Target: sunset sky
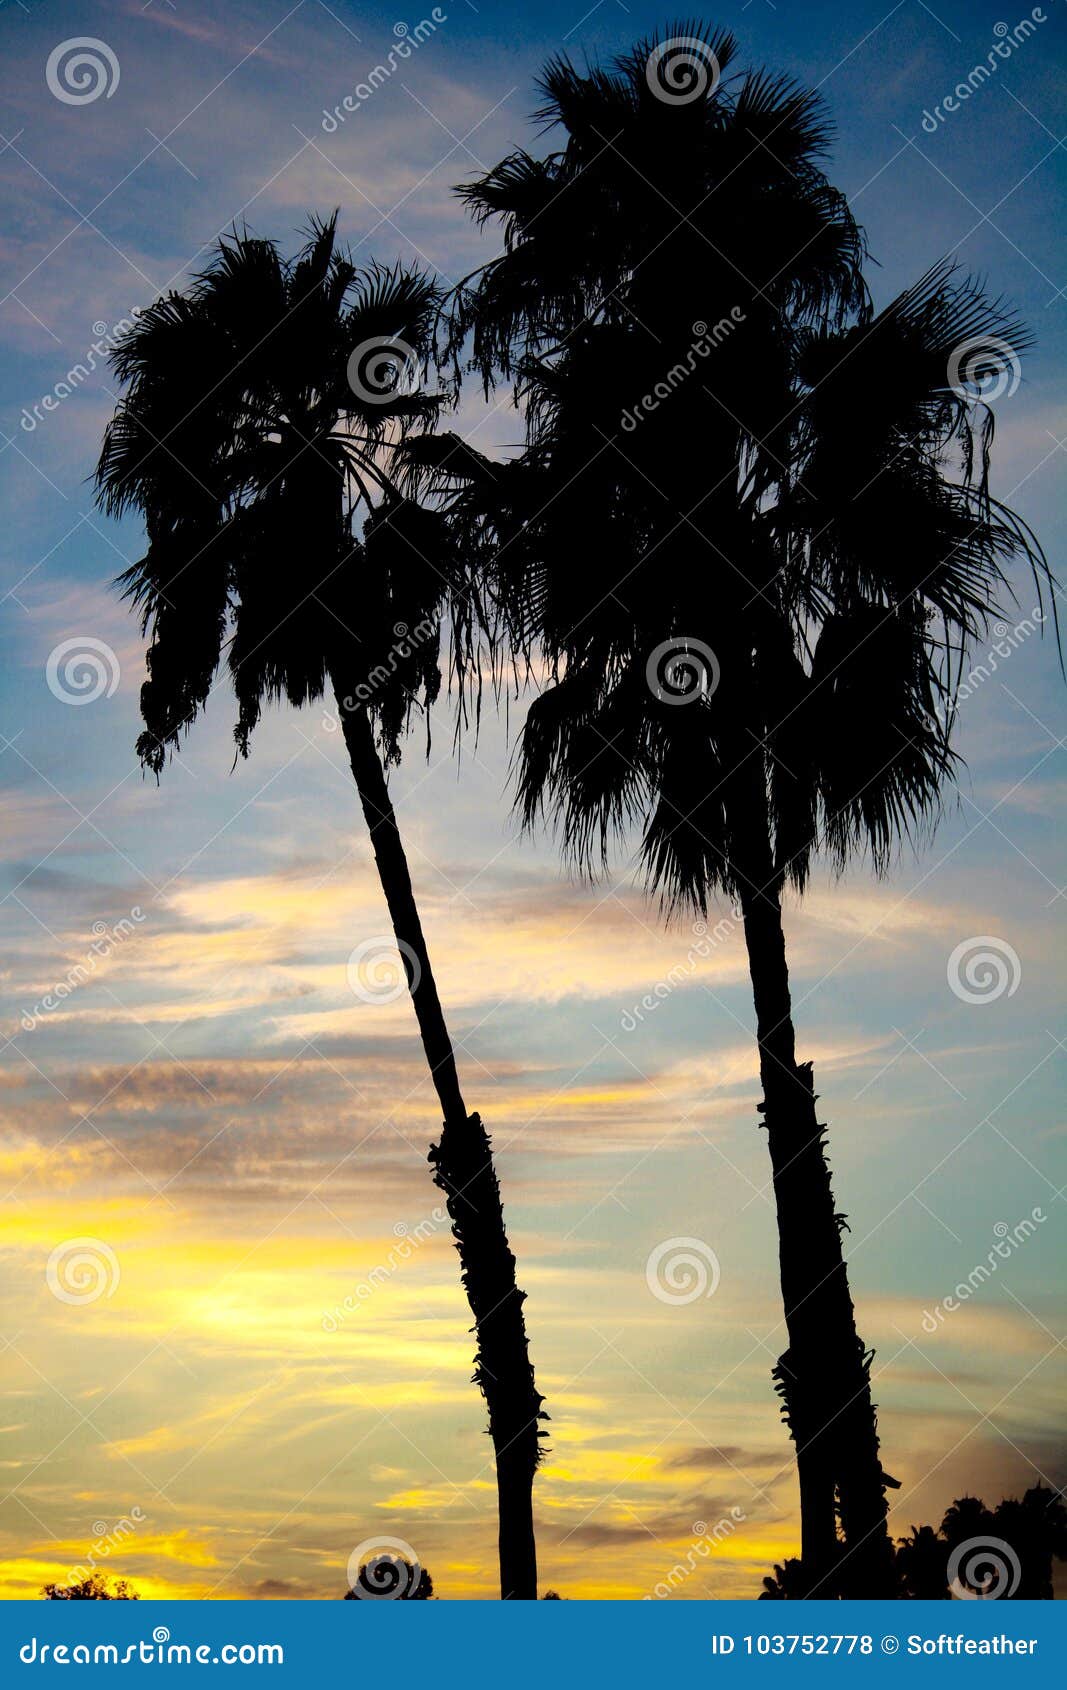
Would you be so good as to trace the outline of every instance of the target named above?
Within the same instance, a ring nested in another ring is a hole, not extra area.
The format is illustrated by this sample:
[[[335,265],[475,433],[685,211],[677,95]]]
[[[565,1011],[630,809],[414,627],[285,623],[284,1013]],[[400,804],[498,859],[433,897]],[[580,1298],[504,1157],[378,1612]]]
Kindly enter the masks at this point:
[[[294,248],[309,213],[334,209],[358,259],[418,260],[451,284],[495,253],[449,192],[520,144],[538,148],[533,77],[549,53],[611,54],[670,16],[647,4],[443,2],[425,42],[343,124],[322,122],[431,8],[405,13],[338,0],[0,1],[0,816],[0,1595],[31,1596],[116,1539],[105,1564],[150,1596],[341,1596],[353,1546],[385,1535],[412,1544],[442,1597],[495,1596],[495,1479],[458,1264],[425,1158],[439,1121],[408,999],[368,1004],[349,989],[348,956],[389,926],[342,744],[325,707],[267,712],[248,761],[233,769],[233,700],[223,682],[157,788],[134,757],[144,644],[112,581],[140,552],[140,529],[96,513],[88,481],[115,393],[103,367],[54,397],[96,338],[202,265],[214,239],[236,222]],[[521,836],[511,812],[510,763],[523,697],[454,755],[448,705],[415,728],[392,786],[467,1095],[492,1132],[551,1441],[535,1490],[542,1585],[572,1597],[642,1597],[708,1533],[720,1538],[673,1599],[758,1595],[762,1575],[799,1545],[794,1465],[769,1373],[785,1344],[751,1002],[741,930],[665,927],[621,849],[602,884],[576,885],[546,835]],[[1022,578],[1001,656],[961,705],[958,743],[967,765],[935,836],[903,849],[887,880],[823,873],[786,912],[800,1056],[814,1060],[861,1332],[871,1347],[885,1464],[898,1479],[893,1529],[939,1518],[952,1497],[1066,1483],[1064,1278],[1067,693],[1052,637],[1033,628],[1034,587]],[[994,488],[1034,526],[1063,577],[1067,275],[1057,238],[1066,168],[1057,128],[1066,32],[1062,0],[1010,11],[956,0],[790,5],[749,0],[710,14],[740,37],[740,57],[821,87],[838,127],[830,170],[868,232],[877,305],[951,251],[1018,307],[1036,335],[1017,390],[997,401]],[[73,105],[50,92],[45,69],[54,47],[77,36],[105,41],[120,71],[109,96]],[[659,1244],[690,1239],[719,1262],[713,1295],[666,1302],[651,1292],[645,1264]],[[504,391],[484,405],[473,382],[454,425],[491,452],[518,447],[523,428]],[[951,957],[974,938],[1003,958],[1009,987],[970,1002],[950,985]],[[1023,15],[1045,20],[954,113],[929,115]],[[52,1289],[71,1241],[89,1239],[108,1284],[94,1301],[65,1300]],[[68,702],[56,649],[87,644],[107,670],[100,697]],[[1028,1218],[1032,1226],[961,1308],[943,1312],[944,1298]]]

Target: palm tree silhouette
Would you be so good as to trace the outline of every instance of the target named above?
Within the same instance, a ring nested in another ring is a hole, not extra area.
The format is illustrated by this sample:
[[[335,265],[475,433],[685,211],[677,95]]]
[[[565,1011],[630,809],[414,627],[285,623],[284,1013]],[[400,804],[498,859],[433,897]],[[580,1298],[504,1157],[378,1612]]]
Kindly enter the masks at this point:
[[[1041,577],[1045,559],[1025,525],[988,493],[989,430],[952,372],[960,350],[981,341],[980,374],[1026,345],[1017,321],[942,264],[875,317],[862,279],[863,239],[843,199],[816,165],[829,133],[818,97],[763,71],[722,80],[736,48],[730,35],[678,24],[600,69],[553,59],[542,76],[544,123],[565,128],[564,148],[540,160],[518,151],[461,193],[480,221],[503,220],[505,250],[459,290],[450,353],[468,345],[486,387],[512,377],[528,428],[523,457],[495,465],[449,435],[412,443],[408,455],[427,486],[447,493],[458,542],[489,571],[513,651],[544,656],[550,679],[528,710],[519,753],[519,802],[528,825],[547,809],[581,868],[601,869],[612,837],[636,826],[649,883],[671,909],[705,911],[716,892],[737,901],[743,923],[756,1010],[763,1104],[777,1208],[787,1347],[774,1372],[798,1455],[804,1580],[812,1595],[887,1595],[893,1586],[892,1556],[868,1354],[856,1328],[810,1064],[797,1062],[781,906],[787,884],[802,892],[818,850],[840,868],[864,853],[882,873],[898,839],[932,821],[954,762],[949,740],[959,663],[1009,590],[1003,569],[1021,555]],[[704,85],[680,101],[653,84],[671,39],[684,36]]]
[[[440,294],[416,269],[357,268],[337,243],[335,217],[316,223],[296,260],[284,261],[274,243],[241,233],[223,241],[186,294],[170,293],[145,310],[118,346],[112,363],[126,391],[107,430],[97,473],[98,499],[110,514],[137,509],[147,522],[148,551],[121,579],[151,635],[138,753],[156,775],[208,698],[224,655],[238,700],[237,748],[245,756],[264,702],[284,698],[297,707],[332,691],[443,1119],[440,1141],[430,1152],[436,1182],[445,1192],[478,1341],[474,1378],[486,1397],[499,1481],[501,1596],[536,1598],[532,1498],[541,1412],[488,1135],[478,1114],[467,1114],[386,777],[416,699],[432,702],[440,686],[439,641],[442,605],[461,629],[464,613],[442,519],[400,494],[388,470],[390,448],[407,433],[431,426],[443,399],[420,392],[417,384]]]
[[[928,1525],[913,1526],[909,1534],[897,1540],[894,1555],[896,1581],[889,1594],[903,1600],[947,1600],[966,1594],[989,1599],[1053,1600],[1053,1559],[1067,1560],[1067,1514],[1060,1493],[1040,1483],[1018,1498],[1006,1498],[991,1510],[977,1497],[958,1498],[947,1510],[938,1529]],[[760,1599],[804,1599],[808,1590],[799,1562],[789,1560],[764,1579]]]
[[[913,1600],[949,1600],[947,1568],[948,1547],[931,1526],[924,1525],[912,1528],[910,1534],[899,1540],[896,1555],[897,1565],[905,1591]]]
[[[1007,1498],[1000,1503],[994,1513],[994,1529],[1019,1553],[1021,1574],[1016,1599],[1053,1600],[1053,1559],[1067,1562],[1067,1512],[1060,1493],[1040,1483],[1026,1491],[1021,1499]]]
[[[912,1528],[910,1535],[899,1540],[895,1559],[906,1599],[948,1600],[954,1593],[951,1578],[976,1595],[1019,1600],[1053,1600],[1053,1559],[1067,1560],[1067,1514],[1060,1493],[1040,1483],[1027,1490],[1021,1498],[1005,1498],[992,1511],[977,1497],[958,1498],[947,1510],[937,1531],[928,1525]],[[951,1570],[954,1550],[959,1563],[954,1574]]]

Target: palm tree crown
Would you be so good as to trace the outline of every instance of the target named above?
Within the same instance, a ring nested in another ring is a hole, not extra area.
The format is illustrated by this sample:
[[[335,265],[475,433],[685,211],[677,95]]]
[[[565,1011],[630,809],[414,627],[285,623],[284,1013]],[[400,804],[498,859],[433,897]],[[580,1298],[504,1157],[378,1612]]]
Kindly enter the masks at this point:
[[[596,866],[616,830],[638,823],[651,884],[703,911],[711,891],[740,894],[742,854],[728,814],[739,759],[753,763],[767,791],[776,875],[803,888],[820,845],[839,868],[858,851],[884,871],[898,838],[933,818],[952,765],[953,692],[969,647],[1012,595],[1007,569],[1019,557],[1048,577],[1036,539],[988,490],[991,419],[957,369],[1016,364],[1029,339],[1013,314],[943,262],[874,316],[861,272],[865,244],[845,202],[817,166],[830,132],[817,96],[761,71],[719,81],[703,98],[676,106],[649,87],[652,39],[598,71],[554,60],[543,75],[544,120],[566,126],[567,147],[542,161],[518,152],[461,192],[480,220],[501,219],[505,250],[459,293],[453,347],[465,336],[486,382],[512,376],[528,422],[522,460],[477,468],[445,438],[412,449],[439,487],[452,485],[468,548],[484,545],[514,645],[540,648],[553,682],[532,704],[523,737],[519,792],[527,822],[545,805],[561,818],[566,843],[585,866]],[[703,46],[720,79],[737,51],[729,35],[677,24],[668,33]],[[678,710],[679,688],[701,708]]]
[[[941,265],[867,324],[797,335],[787,418],[771,445],[737,430],[729,509],[686,519],[658,490],[677,481],[667,460],[689,454],[674,432],[687,421],[670,411],[681,392],[645,420],[639,462],[629,440],[617,451],[607,430],[625,362],[617,346],[569,348],[557,364],[528,378],[536,393],[526,471],[496,481],[510,499],[497,514],[499,577],[523,639],[537,631],[555,683],[531,705],[522,747],[521,798],[528,822],[545,800],[561,816],[567,844],[591,865],[616,829],[637,820],[652,885],[704,911],[709,892],[742,893],[745,850],[730,816],[741,760],[766,787],[776,876],[803,888],[819,846],[839,869],[857,852],[885,871],[896,841],[934,818],[952,765],[953,693],[973,643],[1013,596],[1007,568],[1016,557],[1031,562],[1040,592],[1047,566],[1025,523],[991,497],[987,481],[989,435],[967,395],[951,391],[945,369],[975,323],[984,342],[1017,350],[1025,342],[1015,322]],[[710,409],[721,403],[717,363]]]
[[[122,578],[152,636],[138,753],[155,773],[208,698],[224,650],[238,700],[237,744],[244,755],[264,701],[285,698],[297,706],[322,695],[329,668],[339,664],[354,684],[375,673],[366,701],[377,724],[387,762],[394,759],[414,696],[432,699],[438,689],[438,617],[447,590],[436,518],[400,496],[387,473],[387,450],[402,435],[432,423],[443,400],[419,391],[417,381],[439,297],[434,283],[413,269],[356,266],[336,242],[335,218],[317,223],[297,259],[286,262],[272,242],[242,234],[223,240],[187,294],[170,293],[144,311],[116,349],[113,366],[126,391],[105,438],[97,474],[99,500],[112,515],[136,508],[146,517],[149,550]],[[424,636],[410,641],[398,637],[418,627]]]

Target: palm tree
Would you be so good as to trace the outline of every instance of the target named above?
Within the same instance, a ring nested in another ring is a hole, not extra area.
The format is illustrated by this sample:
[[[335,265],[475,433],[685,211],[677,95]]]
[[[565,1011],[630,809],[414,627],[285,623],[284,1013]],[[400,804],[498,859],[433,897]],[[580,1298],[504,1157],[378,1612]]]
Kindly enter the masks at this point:
[[[145,518],[149,550],[121,579],[151,634],[138,754],[156,775],[210,695],[224,654],[238,701],[237,748],[244,756],[265,700],[305,704],[331,688],[443,1119],[440,1142],[429,1151],[436,1182],[445,1192],[478,1339],[474,1378],[486,1397],[498,1476],[502,1597],[536,1598],[532,1495],[541,1413],[488,1134],[479,1116],[466,1110],[386,777],[416,699],[431,703],[440,688],[439,641],[443,605],[464,622],[442,520],[400,493],[388,471],[390,448],[407,433],[431,426],[443,400],[419,391],[417,380],[440,297],[434,283],[413,269],[357,268],[336,241],[335,218],[316,223],[296,260],[284,261],[273,243],[243,233],[224,240],[186,294],[170,293],[143,312],[114,353],[114,368],[126,392],[107,431],[97,473],[98,499],[111,515],[137,509]]]
[[[547,809],[581,868],[600,869],[613,836],[636,826],[649,883],[669,907],[699,910],[718,892],[740,903],[754,995],[763,1102],[777,1208],[787,1347],[774,1373],[798,1455],[804,1577],[810,1594],[891,1595],[892,1556],[868,1353],[857,1332],[810,1064],[797,1062],[781,905],[786,885],[802,892],[819,851],[839,869],[864,854],[883,873],[898,839],[933,821],[951,769],[952,692],[961,659],[1009,591],[1005,567],[1020,555],[1041,575],[1045,560],[1025,525],[988,493],[989,430],[952,374],[955,355],[980,340],[979,374],[1026,344],[1016,320],[941,265],[875,318],[862,277],[863,236],[816,162],[829,134],[818,97],[762,72],[721,80],[736,50],[731,37],[679,24],[600,70],[554,60],[542,76],[543,120],[565,127],[566,146],[542,160],[518,152],[461,192],[480,220],[503,219],[504,251],[460,290],[450,352],[467,345],[486,386],[513,377],[528,430],[522,458],[495,466],[445,435],[410,447],[428,485],[449,491],[457,540],[488,568],[514,650],[542,653],[551,680],[529,708],[519,752],[519,803],[528,825]],[[705,79],[680,102],[653,86],[670,39],[684,35]]]
[[[1058,1492],[1039,1484],[1026,1491],[1021,1500],[1007,1497],[991,1512],[978,1497],[959,1497],[947,1510],[938,1529],[928,1525],[912,1526],[910,1533],[898,1539],[895,1550],[897,1588],[890,1593],[903,1600],[949,1600],[963,1592],[992,1599],[1053,1600],[1053,1559],[1067,1559],[1067,1512]],[[799,1562],[788,1561],[763,1580],[761,1599],[804,1599],[808,1591]]]
[[[896,1560],[904,1591],[908,1599],[923,1600],[949,1600],[947,1567],[948,1547],[931,1526],[924,1525],[917,1527],[913,1526],[910,1534],[900,1539],[896,1551]]]
[[[1060,1493],[1040,1483],[1026,1491],[1021,1499],[1009,1498],[999,1503],[994,1514],[994,1529],[1019,1553],[1020,1579],[1015,1595],[1018,1600],[1054,1600],[1052,1561],[1067,1561],[1067,1512]]]
[[[991,1512],[978,1497],[959,1497],[945,1513],[938,1531],[927,1525],[912,1528],[911,1535],[898,1541],[897,1562],[905,1595],[911,1599],[950,1599],[952,1581],[977,1594],[1021,1600],[1053,1600],[1053,1559],[1067,1559],[1067,1513],[1059,1493],[1040,1483],[1026,1491],[1022,1498],[1005,1498]]]

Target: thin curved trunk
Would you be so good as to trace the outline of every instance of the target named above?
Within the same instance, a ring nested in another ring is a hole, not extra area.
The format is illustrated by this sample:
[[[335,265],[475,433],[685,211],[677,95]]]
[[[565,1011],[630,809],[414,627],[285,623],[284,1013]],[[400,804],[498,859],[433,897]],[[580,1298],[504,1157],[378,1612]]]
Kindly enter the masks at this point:
[[[781,1288],[789,1343],[774,1372],[796,1447],[802,1514],[802,1562],[809,1595],[886,1598],[892,1593],[892,1554],[887,1525],[886,1484],[893,1484],[882,1468],[869,1374],[870,1358],[858,1334],[841,1242],[844,1219],[836,1213],[825,1149],[825,1129],[817,1120],[811,1063],[797,1064],[779,889],[771,853],[759,759],[749,757],[740,837],[740,899],[755,1005],[764,1100],[761,1107],[770,1153],[778,1221]],[[838,1540],[835,1517],[839,1512],[844,1542]]]
[[[361,704],[345,704],[346,692],[341,676],[332,676],[344,737],[396,939],[404,964],[422,1041],[443,1114],[441,1141],[429,1151],[436,1184],[445,1192],[477,1338],[474,1379],[485,1395],[496,1461],[499,1507],[499,1555],[502,1599],[537,1599],[537,1578],[532,1506],[533,1479],[540,1455],[541,1398],[536,1389],[522,1310],[525,1294],[517,1286],[489,1137],[478,1114],[467,1115],[452,1049],[413,892],[407,860],[368,713]]]

